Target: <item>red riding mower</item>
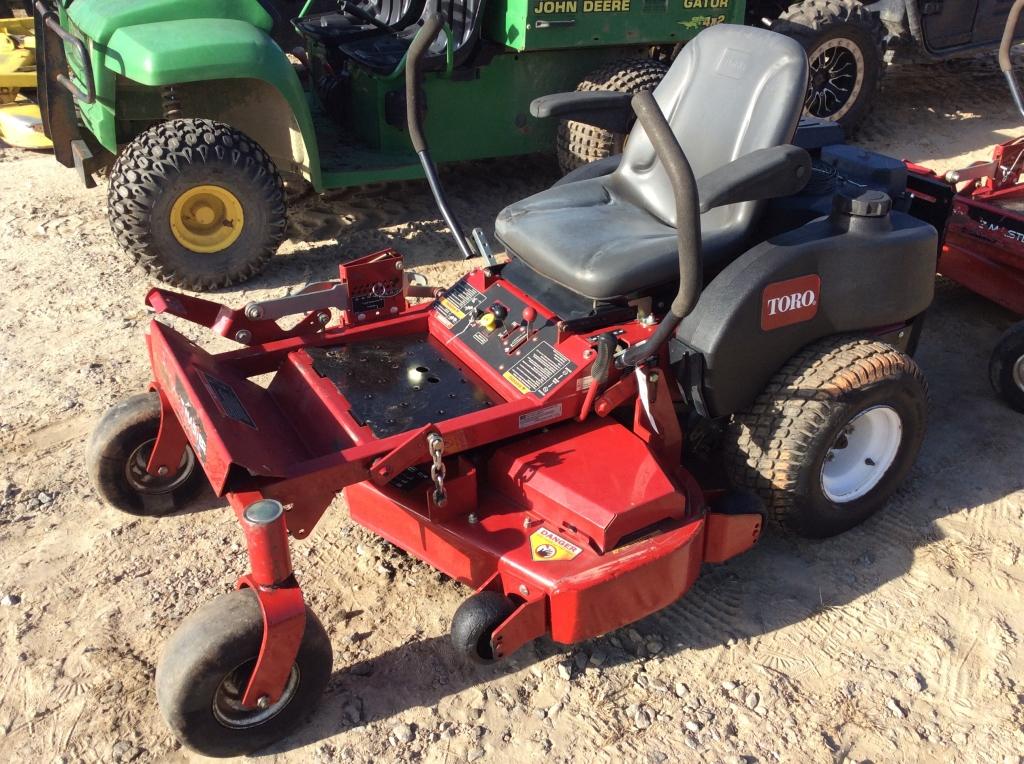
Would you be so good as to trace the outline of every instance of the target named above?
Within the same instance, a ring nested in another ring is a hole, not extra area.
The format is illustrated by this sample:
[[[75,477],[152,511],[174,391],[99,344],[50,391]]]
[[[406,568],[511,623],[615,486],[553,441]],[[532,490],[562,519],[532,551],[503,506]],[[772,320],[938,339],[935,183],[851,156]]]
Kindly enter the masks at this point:
[[[454,615],[451,636],[456,649],[472,661],[496,661],[543,634],[564,645],[602,635],[669,605],[692,586],[703,563],[721,563],[756,543],[765,513],[796,533],[820,538],[845,531],[881,508],[912,467],[925,431],[926,385],[911,353],[933,293],[937,240],[935,228],[891,207],[889,194],[834,182],[810,161],[830,132],[812,124],[797,130],[808,71],[800,45],[767,30],[723,25],[706,30],[684,49],[655,93],[574,92],[537,100],[535,115],[567,115],[604,127],[639,118],[616,169],[590,178],[574,177],[502,211],[495,229],[510,258],[499,265],[481,231],[474,231],[475,250],[487,263],[446,289],[429,289],[404,270],[401,256],[390,249],[340,266],[340,280],[238,309],[157,288],[146,299],[155,312],[203,325],[243,347],[211,355],[160,320],[148,327],[151,390],[112,407],[91,437],[88,460],[91,478],[105,501],[127,512],[157,516],[182,506],[206,480],[234,509],[247,541],[251,570],[224,594],[189,617],[170,640],[156,673],[157,696],[164,718],[186,746],[215,757],[252,751],[288,734],[315,705],[332,669],[330,642],[293,576],[288,537],[305,538],[340,491],[354,520],[475,590]],[[445,204],[418,122],[417,61],[441,29],[434,16],[410,48],[407,82],[408,130],[460,248],[471,249]],[[697,482],[686,443],[692,430],[717,430],[731,485]],[[289,330],[275,322],[288,315],[305,316]]]
[[[943,275],[1019,315],[1024,315],[1024,136],[995,146],[991,161],[947,173],[944,178],[928,168],[909,163],[910,176],[908,185],[916,197],[911,209],[912,214],[931,222],[943,233],[938,268]],[[992,386],[1015,410],[1024,412],[1024,322],[1019,322],[1007,330],[992,353],[988,370]],[[1016,0],[1009,14],[999,52],[999,62],[1018,110],[1024,117],[1024,100],[1013,71],[1010,56],[1013,38],[1024,0]]]

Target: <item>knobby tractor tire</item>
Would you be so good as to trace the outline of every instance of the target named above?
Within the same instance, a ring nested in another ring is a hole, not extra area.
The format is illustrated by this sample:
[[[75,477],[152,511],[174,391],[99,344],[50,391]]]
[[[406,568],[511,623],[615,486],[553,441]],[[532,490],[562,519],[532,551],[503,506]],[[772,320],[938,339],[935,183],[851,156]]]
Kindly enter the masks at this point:
[[[1024,413],[1024,321],[1013,326],[1004,333],[990,357],[989,374],[993,389],[1016,411]]]
[[[726,469],[736,487],[757,492],[763,499],[770,518],[787,530],[803,536],[819,538],[836,535],[860,523],[881,508],[902,483],[913,464],[924,437],[927,417],[927,386],[921,370],[911,358],[885,343],[863,339],[831,338],[809,346],[793,357],[776,375],[749,409],[733,416],[723,442]],[[872,410],[893,411],[900,423],[888,465],[867,492],[846,501],[835,501],[826,494],[823,468],[843,447],[852,419]]]
[[[811,73],[804,114],[838,121],[849,136],[853,135],[868,115],[880,91],[885,65],[885,29],[878,15],[869,11],[858,0],[805,0],[789,7],[772,25],[773,30],[787,35],[801,43],[808,55]],[[828,53],[838,50],[843,57],[840,62],[856,62],[856,77],[851,83],[844,79],[838,85],[849,86],[848,97],[839,105],[829,100],[815,102],[814,93],[829,63]]]
[[[307,608],[305,629],[296,659],[282,698],[268,708],[247,710],[239,703],[259,654],[264,630],[262,611],[252,590],[242,589],[221,595],[189,616],[167,642],[156,670],[156,694],[161,713],[176,737],[189,748],[206,756],[217,757],[241,756],[268,746],[292,733],[315,709],[331,675],[332,653],[330,640],[316,615]]]
[[[108,194],[108,215],[112,230],[122,248],[153,276],[174,286],[200,291],[224,287],[250,278],[262,270],[284,240],[287,220],[284,184],[268,154],[255,142],[230,126],[204,119],[177,119],[159,124],[135,138],[121,154],[112,168]],[[219,251],[198,251],[184,246],[170,227],[175,204],[187,191],[210,185],[231,193],[245,214],[240,235]]]
[[[626,135],[570,120],[562,120],[558,127],[556,148],[560,170],[565,174],[581,166],[622,152]],[[610,63],[587,75],[577,86],[576,91],[607,91],[633,94],[654,89],[661,81],[668,69],[665,63],[651,59],[628,59]]]

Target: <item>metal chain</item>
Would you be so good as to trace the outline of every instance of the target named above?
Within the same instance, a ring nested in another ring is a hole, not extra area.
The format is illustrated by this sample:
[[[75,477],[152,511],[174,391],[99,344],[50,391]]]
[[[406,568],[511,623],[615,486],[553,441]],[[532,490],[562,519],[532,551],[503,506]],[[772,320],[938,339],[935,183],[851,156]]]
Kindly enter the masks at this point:
[[[431,472],[431,478],[434,483],[433,501],[436,506],[443,507],[447,501],[447,495],[444,484],[446,473],[446,467],[443,461],[444,449],[444,440],[438,433],[429,433],[428,438],[428,449],[432,459]]]

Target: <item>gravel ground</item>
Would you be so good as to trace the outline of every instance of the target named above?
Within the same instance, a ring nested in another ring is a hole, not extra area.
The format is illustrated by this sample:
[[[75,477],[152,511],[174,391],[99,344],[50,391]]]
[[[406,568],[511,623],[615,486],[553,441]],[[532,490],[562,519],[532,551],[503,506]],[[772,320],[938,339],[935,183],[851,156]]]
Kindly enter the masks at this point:
[[[930,432],[915,470],[889,509],[853,532],[826,542],[795,541],[770,531],[752,553],[708,570],[685,599],[634,626],[569,649],[541,640],[498,668],[466,668],[450,653],[446,639],[450,615],[468,592],[349,522],[339,501],[309,540],[293,545],[298,573],[334,644],[335,670],[322,705],[310,724],[263,756],[276,761],[724,761],[907,761],[1024,762],[1024,608],[1024,478],[1020,418],[994,399],[986,379],[987,355],[1012,316],[955,286],[942,284],[918,354],[933,393]],[[0,761],[182,761],[194,759],[170,735],[157,712],[152,681],[161,646],[183,617],[223,590],[245,569],[244,547],[233,516],[208,494],[193,511],[157,521],[133,519],[103,506],[84,476],[84,439],[105,407],[143,388],[149,378],[143,343],[145,276],[118,251],[104,221],[104,193],[84,189],[48,156],[0,149],[0,261],[4,274],[0,310]],[[421,183],[300,201],[290,242],[260,279],[219,297],[233,306],[335,274],[337,261],[393,245],[436,283],[449,283],[464,269]],[[990,144],[1020,132],[1021,125],[990,58],[951,66],[894,67],[880,106],[859,139],[866,146],[946,169],[988,156]],[[444,173],[454,206],[469,225],[488,225],[502,206],[553,181],[553,162],[538,160],[476,163]]]

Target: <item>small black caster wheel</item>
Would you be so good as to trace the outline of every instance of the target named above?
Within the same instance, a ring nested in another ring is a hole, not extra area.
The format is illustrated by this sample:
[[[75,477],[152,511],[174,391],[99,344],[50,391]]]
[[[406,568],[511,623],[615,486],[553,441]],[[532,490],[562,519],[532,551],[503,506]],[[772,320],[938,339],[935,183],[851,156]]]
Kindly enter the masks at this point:
[[[493,631],[515,611],[515,604],[507,597],[495,591],[485,591],[473,595],[460,605],[452,618],[451,637],[454,648],[462,656],[475,663],[485,664],[497,661],[501,656],[496,653],[492,640]]]
[[[207,482],[191,448],[187,446],[175,473],[159,477],[146,473],[146,466],[159,430],[161,411],[158,393],[150,392],[132,396],[115,405],[105,413],[92,433],[86,452],[86,463],[91,482],[105,502],[127,513],[146,516],[161,516],[184,507],[199,493]]]
[[[264,630],[262,613],[255,594],[251,590],[243,589],[224,594],[204,606],[187,618],[167,643],[156,671],[156,692],[161,713],[174,734],[185,746],[205,756],[226,757],[245,755],[265,747],[287,736],[313,712],[331,675],[332,655],[330,640],[317,617],[307,607],[305,632],[282,698],[265,708],[253,709],[242,707],[241,699],[258,658]]]
[[[1011,327],[1003,335],[991,355],[989,367],[990,381],[995,391],[1016,411],[1024,413],[1024,321]]]

